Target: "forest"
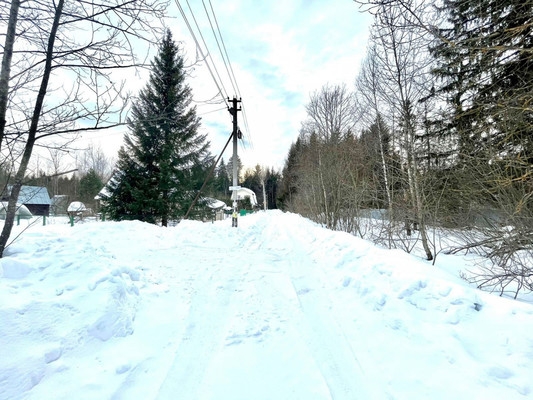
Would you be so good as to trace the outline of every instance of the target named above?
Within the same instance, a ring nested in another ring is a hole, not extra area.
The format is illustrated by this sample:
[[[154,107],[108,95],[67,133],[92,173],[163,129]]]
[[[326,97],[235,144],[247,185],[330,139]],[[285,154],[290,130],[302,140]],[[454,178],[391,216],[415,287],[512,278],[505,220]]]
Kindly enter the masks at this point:
[[[433,4],[426,1],[356,1],[374,17],[366,56],[352,89],[346,85],[326,85],[311,95],[298,139],[291,146],[283,171],[278,197],[280,207],[305,216],[334,230],[344,230],[388,247],[411,251],[415,243],[421,243],[427,260],[433,260],[442,249],[437,240],[436,229],[445,236],[447,232],[462,238],[449,252],[475,252],[491,260],[472,280],[479,286],[504,292],[509,285],[531,290],[533,281],[533,31],[533,2],[513,0],[446,0]]]

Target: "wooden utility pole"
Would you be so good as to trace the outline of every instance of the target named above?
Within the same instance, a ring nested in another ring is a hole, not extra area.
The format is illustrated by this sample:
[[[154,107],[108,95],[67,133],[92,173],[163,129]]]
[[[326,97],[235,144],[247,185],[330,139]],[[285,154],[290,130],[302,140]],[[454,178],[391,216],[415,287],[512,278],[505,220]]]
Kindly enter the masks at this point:
[[[232,133],[233,143],[233,160],[232,164],[233,170],[233,175],[232,186],[229,188],[232,193],[233,206],[232,221],[232,226],[237,228],[237,209],[238,191],[240,188],[238,181],[238,174],[237,141],[241,135],[238,126],[238,122],[237,115],[238,111],[241,111],[241,108],[237,108],[237,104],[242,102],[235,97],[232,100],[232,106],[228,109],[233,118],[233,129]]]

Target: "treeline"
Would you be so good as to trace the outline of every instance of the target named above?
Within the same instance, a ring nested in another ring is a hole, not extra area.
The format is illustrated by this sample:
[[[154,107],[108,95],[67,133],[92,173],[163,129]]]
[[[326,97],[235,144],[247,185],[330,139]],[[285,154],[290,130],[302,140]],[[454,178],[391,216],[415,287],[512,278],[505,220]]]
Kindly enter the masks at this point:
[[[96,213],[98,204],[94,197],[102,190],[110,176],[115,162],[106,155],[100,147],[90,145],[80,153],[76,160],[76,168],[68,168],[60,155],[67,152],[49,150],[49,165],[35,167],[36,172],[32,172],[23,178],[23,185],[45,187],[51,199],[57,195],[66,197],[67,204],[62,206],[65,210],[60,209],[59,212],[66,212],[66,208],[71,201],[81,201]],[[5,168],[0,167],[0,187],[4,193],[14,179],[13,175]]]
[[[312,95],[307,107],[307,120],[303,122],[299,137],[291,147],[285,164],[279,197],[285,209],[300,213],[329,227],[365,235],[363,221],[376,209],[383,222],[381,230],[371,238],[382,244],[410,251],[413,240],[404,240],[411,235],[421,242],[428,260],[432,260],[440,249],[430,232],[438,227],[455,229],[463,238],[462,243],[449,251],[476,250],[492,259],[492,267],[472,279],[480,286],[496,287],[503,292],[511,282],[514,289],[532,288],[533,210],[533,1],[493,0],[445,0],[437,6],[413,1],[360,2],[374,17],[368,49],[353,91],[343,86],[326,86]]]
[[[238,164],[239,182],[240,186],[250,189],[255,193],[258,203],[258,208],[265,209],[265,198],[266,200],[266,209],[277,209],[278,186],[281,181],[281,173],[275,170],[271,167],[265,167],[258,164],[254,168],[243,171],[239,157]],[[225,202],[226,204],[231,205],[231,193],[228,188],[232,185],[232,157],[230,157],[228,164],[222,158],[216,169],[214,178],[208,187],[208,191],[209,195]],[[238,206],[252,211],[253,207],[249,200],[245,200]]]

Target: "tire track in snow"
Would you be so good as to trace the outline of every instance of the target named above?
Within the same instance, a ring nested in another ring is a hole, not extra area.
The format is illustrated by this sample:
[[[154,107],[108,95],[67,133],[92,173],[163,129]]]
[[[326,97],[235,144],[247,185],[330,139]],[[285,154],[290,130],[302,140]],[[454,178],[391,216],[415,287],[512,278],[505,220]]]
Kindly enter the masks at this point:
[[[299,300],[299,312],[296,316],[301,334],[313,355],[327,385],[332,399],[339,400],[372,399],[364,381],[364,370],[358,359],[356,354],[342,328],[335,318],[331,308],[331,303],[321,291],[320,281],[313,279],[309,279],[308,275],[304,277],[291,277],[290,282],[293,288],[295,297]]]
[[[197,274],[205,278],[197,285],[193,294],[184,332],[171,365],[156,397],[162,400],[166,399],[195,400],[202,385],[206,370],[212,357],[223,344],[232,311],[232,303],[234,302],[236,282],[238,278],[231,278],[231,276],[237,277],[241,275],[237,265],[225,265],[213,272],[207,267],[204,274]]]
[[[342,326],[336,319],[334,314],[333,303],[324,289],[325,278],[324,273],[317,265],[307,251],[313,246],[314,239],[311,233],[297,231],[290,225],[284,224],[276,229],[279,234],[280,249],[275,250],[279,258],[280,250],[285,255],[281,271],[287,280],[299,305],[293,317],[301,335],[313,356],[329,391],[330,398],[334,400],[378,399],[383,398],[375,393],[376,389],[368,386],[365,381],[364,365],[360,364],[356,351],[350,343],[356,342],[356,338],[347,338]]]

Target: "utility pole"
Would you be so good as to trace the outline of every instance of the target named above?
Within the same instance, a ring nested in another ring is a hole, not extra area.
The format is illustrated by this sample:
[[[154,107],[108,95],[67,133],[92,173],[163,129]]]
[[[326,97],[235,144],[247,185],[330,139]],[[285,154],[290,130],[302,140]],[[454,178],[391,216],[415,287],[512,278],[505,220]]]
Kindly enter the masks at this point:
[[[239,130],[237,121],[237,115],[238,111],[241,111],[241,108],[237,108],[237,104],[241,102],[241,98],[239,101],[235,96],[232,100],[232,106],[229,111],[233,118],[233,129],[232,133],[233,145],[233,178],[232,185],[229,189],[232,191],[233,209],[232,218],[232,227],[237,227],[238,210],[237,209],[238,191],[240,188],[238,181],[238,175],[237,140],[241,137],[241,133]]]

